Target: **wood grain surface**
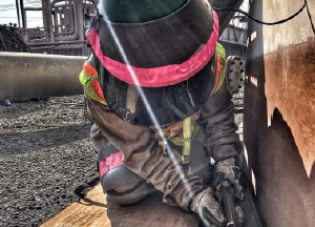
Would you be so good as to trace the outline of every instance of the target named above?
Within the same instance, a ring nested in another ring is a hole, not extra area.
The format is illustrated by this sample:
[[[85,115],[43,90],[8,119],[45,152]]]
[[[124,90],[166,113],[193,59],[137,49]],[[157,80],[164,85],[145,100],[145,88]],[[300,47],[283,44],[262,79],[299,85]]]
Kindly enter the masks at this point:
[[[187,227],[195,227],[199,226],[199,221],[196,216],[179,208],[170,206],[162,203],[162,195],[158,193],[151,195],[137,204],[132,206],[122,206],[107,204],[105,195],[100,185],[95,187],[95,188],[88,192],[87,196],[79,201],[73,204],[45,223],[40,227],[120,227],[170,227],[174,226]]]

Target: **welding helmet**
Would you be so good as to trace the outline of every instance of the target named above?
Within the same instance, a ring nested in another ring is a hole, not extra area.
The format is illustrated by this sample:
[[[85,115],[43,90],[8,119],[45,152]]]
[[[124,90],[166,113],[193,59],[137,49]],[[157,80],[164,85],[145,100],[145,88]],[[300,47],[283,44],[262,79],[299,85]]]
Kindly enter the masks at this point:
[[[89,64],[96,68],[106,103],[118,117],[132,124],[150,126],[157,124],[161,125],[180,121],[195,113],[203,106],[210,96],[216,81],[216,69],[215,50],[219,32],[219,25],[217,13],[212,10],[208,0],[117,0],[102,0],[99,4],[99,15],[88,19],[85,23],[86,31],[86,42],[91,48],[91,53],[88,60]]]

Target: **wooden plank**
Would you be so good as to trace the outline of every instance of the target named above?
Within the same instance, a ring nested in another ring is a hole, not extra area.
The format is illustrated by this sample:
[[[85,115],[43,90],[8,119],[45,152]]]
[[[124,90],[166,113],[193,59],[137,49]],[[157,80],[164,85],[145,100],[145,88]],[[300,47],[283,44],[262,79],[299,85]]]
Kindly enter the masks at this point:
[[[106,201],[106,196],[104,194],[100,185],[95,187],[95,188],[88,192],[87,196],[79,201],[73,204],[45,223],[40,227],[120,227],[170,227],[176,226],[187,227],[194,227],[199,226],[199,221],[197,216],[187,212],[177,207],[173,207],[162,203],[162,194],[157,193],[148,197],[137,204],[132,206],[128,206],[108,205]]]

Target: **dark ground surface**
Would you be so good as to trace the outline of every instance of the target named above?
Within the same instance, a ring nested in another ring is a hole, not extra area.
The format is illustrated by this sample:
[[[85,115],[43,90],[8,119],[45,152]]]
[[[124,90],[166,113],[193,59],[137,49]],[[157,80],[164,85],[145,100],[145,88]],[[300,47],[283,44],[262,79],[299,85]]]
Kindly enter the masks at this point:
[[[72,203],[80,199],[74,192],[83,190],[80,186],[97,179],[96,164],[97,157],[89,137],[90,122],[84,119],[83,111],[84,105],[83,96],[73,96],[71,97],[50,98],[48,102],[37,102],[15,103],[10,107],[0,106],[0,227],[18,227],[39,226],[43,223],[57,214]],[[242,129],[243,113],[237,113],[235,120],[236,124],[240,126],[239,132],[242,138]]]
[[[77,187],[98,177],[96,170],[96,160],[97,156],[89,139],[90,122],[84,119],[83,112],[83,96],[74,96],[70,97],[52,98],[47,102],[14,103],[11,107],[0,106],[0,227],[27,226],[38,226],[61,211],[79,198],[74,192]]]

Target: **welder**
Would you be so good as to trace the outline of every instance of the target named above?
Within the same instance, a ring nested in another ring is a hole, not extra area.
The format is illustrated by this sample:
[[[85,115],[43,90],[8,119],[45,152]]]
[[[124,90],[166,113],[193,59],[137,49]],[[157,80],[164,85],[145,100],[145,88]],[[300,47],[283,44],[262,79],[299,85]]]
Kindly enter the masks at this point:
[[[216,192],[224,180],[230,182],[235,191],[241,192],[242,186],[239,182],[240,170],[238,159],[241,147],[234,120],[232,96],[228,88],[225,76],[225,49],[217,42],[219,34],[219,23],[217,14],[207,0],[102,0],[98,6],[97,16],[87,16],[85,23],[86,31],[86,41],[92,51],[83,67],[80,79],[85,91],[87,105],[86,112],[88,116],[94,123],[91,130],[91,138],[99,155],[99,165],[101,177],[101,183],[109,201],[124,205],[134,204],[142,199],[153,189],[161,191],[164,195],[163,199],[165,203],[198,213],[204,222],[210,226],[224,226],[226,222],[220,203],[217,201]],[[245,218],[242,211],[238,206],[236,213],[239,227]]]

